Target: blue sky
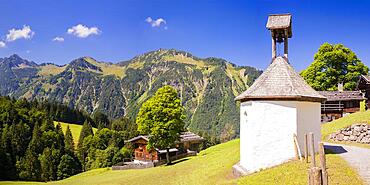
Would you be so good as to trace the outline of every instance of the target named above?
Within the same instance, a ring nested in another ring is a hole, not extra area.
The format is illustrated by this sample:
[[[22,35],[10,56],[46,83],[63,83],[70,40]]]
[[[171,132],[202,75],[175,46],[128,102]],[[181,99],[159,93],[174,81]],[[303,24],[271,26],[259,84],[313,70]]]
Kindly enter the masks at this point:
[[[280,1],[275,0],[263,1],[169,1],[113,1],[109,0],[101,1],[34,1],[0,0],[1,7],[0,16],[0,41],[6,46],[0,47],[0,58],[16,53],[25,58],[39,63],[44,62],[52,62],[58,64],[65,64],[76,58],[83,56],[90,56],[102,61],[116,62],[129,59],[145,52],[162,48],[173,48],[190,52],[199,57],[216,57],[223,58],[238,65],[248,65],[263,69],[270,63],[271,49],[270,33],[265,27],[268,14],[275,13],[293,13],[293,37],[290,41],[289,48],[289,57],[292,65],[298,70],[302,70],[312,62],[314,53],[323,42],[342,43],[353,50],[364,63],[370,66],[370,3],[363,1]],[[54,37],[64,38],[63,42],[53,41]],[[147,17],[151,17],[152,21],[147,21]]]

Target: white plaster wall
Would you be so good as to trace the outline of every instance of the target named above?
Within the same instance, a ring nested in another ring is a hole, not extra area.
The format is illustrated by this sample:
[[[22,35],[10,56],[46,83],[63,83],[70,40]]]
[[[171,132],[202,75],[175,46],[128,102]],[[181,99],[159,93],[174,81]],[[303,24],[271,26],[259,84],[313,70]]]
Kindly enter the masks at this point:
[[[295,157],[295,153],[293,139],[293,134],[297,132],[297,102],[293,101],[250,101],[241,103],[240,110],[240,162],[241,166],[251,173],[262,169],[280,164],[290,159]]]
[[[318,146],[318,142],[322,141],[321,140],[321,126],[320,128],[321,120],[321,103],[317,102],[298,102],[297,110],[298,116],[298,125],[297,136],[300,149],[301,149],[302,155],[304,155],[304,134],[309,134],[309,132],[313,132],[314,136],[315,152],[317,152]],[[308,139],[310,139],[309,136]]]

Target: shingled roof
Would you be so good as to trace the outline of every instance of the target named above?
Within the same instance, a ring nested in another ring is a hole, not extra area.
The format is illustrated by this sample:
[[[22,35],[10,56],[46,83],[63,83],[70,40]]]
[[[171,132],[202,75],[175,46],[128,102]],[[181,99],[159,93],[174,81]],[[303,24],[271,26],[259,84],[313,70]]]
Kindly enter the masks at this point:
[[[361,91],[318,91],[319,93],[327,98],[327,101],[340,101],[357,100],[363,100],[365,99]]]
[[[268,30],[284,29],[288,29],[288,35],[287,35],[290,39],[292,36],[292,30],[291,26],[292,22],[292,18],[291,14],[271,14],[273,15],[269,15],[267,25],[266,23],[266,28],[270,29]]]
[[[182,132],[180,136],[180,140],[181,142],[192,141],[202,141],[203,139],[204,138],[200,136],[191,132],[187,131],[188,132]],[[135,141],[139,139],[143,139],[147,141],[149,141],[149,136],[147,135],[141,135],[137,136],[126,141],[124,142],[131,142]]]
[[[258,100],[293,100],[302,101],[323,102],[326,98],[320,94],[307,84],[301,76],[295,72],[291,65],[288,63],[288,59],[280,56],[275,58],[268,68],[264,71],[262,75],[244,92],[234,99],[239,101]]]

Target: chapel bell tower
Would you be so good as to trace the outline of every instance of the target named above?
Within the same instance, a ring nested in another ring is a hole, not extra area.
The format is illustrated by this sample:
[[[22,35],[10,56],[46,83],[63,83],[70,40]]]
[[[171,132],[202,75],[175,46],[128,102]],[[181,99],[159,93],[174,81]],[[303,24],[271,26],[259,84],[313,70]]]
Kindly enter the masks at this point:
[[[271,31],[272,41],[272,59],[276,58],[277,55],[276,50],[276,43],[284,43],[284,57],[288,59],[288,38],[292,38],[292,29],[291,25],[292,23],[292,19],[291,14],[271,14],[273,15],[269,15],[268,20],[266,27],[268,29]]]

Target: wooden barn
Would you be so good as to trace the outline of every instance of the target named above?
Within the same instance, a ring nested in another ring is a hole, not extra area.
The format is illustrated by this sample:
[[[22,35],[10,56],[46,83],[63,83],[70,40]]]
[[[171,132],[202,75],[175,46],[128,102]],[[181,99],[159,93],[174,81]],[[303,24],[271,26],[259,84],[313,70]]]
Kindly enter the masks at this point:
[[[131,142],[133,145],[135,149],[134,150],[134,159],[140,161],[157,161],[166,160],[166,155],[167,151],[166,149],[162,149],[154,148],[148,151],[146,147],[149,140],[148,136],[139,135],[139,136],[132,138],[125,142]],[[180,136],[180,141],[175,143],[176,147],[172,148],[169,150],[170,154],[170,158],[175,156],[193,152],[194,153],[200,152],[199,151],[199,147],[203,140],[203,138],[191,132],[183,132]]]
[[[319,93],[323,96],[327,98],[327,99],[321,106],[321,114],[322,122],[328,122],[337,119],[346,115],[352,113],[359,111],[360,111],[360,102],[366,99],[361,91],[344,91],[340,88],[339,87],[339,91],[319,91]]]

